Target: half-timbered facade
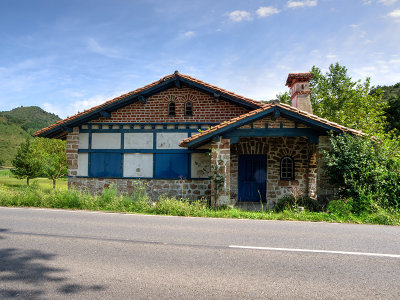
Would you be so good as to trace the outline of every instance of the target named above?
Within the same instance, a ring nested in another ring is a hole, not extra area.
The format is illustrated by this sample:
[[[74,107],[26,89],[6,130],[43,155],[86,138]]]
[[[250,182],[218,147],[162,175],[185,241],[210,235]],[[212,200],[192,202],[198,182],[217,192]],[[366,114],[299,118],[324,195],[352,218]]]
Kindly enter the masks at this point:
[[[206,83],[192,77],[175,72],[149,85],[111,100],[38,131],[34,135],[52,138],[62,138],[67,140],[68,177],[69,187],[96,193],[113,184],[122,192],[127,193],[134,191],[134,181],[139,179],[145,183],[150,196],[155,199],[164,194],[191,199],[211,198],[216,205],[268,201],[273,202],[288,193],[306,194],[313,198],[329,196],[334,192],[326,185],[321,169],[321,156],[318,149],[327,144],[327,131],[360,133],[315,116],[311,112],[308,83],[311,77],[309,73],[289,74],[287,84],[291,89],[293,106],[277,103],[264,104]]]

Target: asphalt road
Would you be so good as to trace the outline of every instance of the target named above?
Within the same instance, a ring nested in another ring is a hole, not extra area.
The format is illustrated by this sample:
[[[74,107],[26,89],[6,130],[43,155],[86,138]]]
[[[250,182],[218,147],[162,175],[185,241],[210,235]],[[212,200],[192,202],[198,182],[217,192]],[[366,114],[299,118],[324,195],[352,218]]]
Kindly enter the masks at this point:
[[[0,208],[0,299],[39,299],[263,299],[400,299],[400,227],[340,224],[189,218],[116,214],[91,212],[14,208]]]

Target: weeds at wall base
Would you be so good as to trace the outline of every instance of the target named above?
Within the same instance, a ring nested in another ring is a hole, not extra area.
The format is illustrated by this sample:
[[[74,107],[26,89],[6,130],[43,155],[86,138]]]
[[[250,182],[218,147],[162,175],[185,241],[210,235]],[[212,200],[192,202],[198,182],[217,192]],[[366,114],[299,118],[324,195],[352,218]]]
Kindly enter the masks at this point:
[[[327,212],[315,212],[307,211],[301,212],[295,209],[287,209],[280,212],[267,211],[263,212],[245,211],[235,208],[223,207],[225,208],[210,208],[205,200],[191,202],[185,199],[179,199],[162,196],[156,201],[151,200],[145,192],[145,188],[142,183],[138,182],[133,184],[136,192],[131,195],[118,195],[115,188],[111,186],[109,189],[105,189],[102,194],[93,196],[88,193],[71,190],[44,190],[34,184],[29,188],[20,188],[16,189],[0,186],[0,206],[27,207],[42,207],[67,209],[91,210],[164,215],[204,217],[245,219],[264,220],[281,220],[327,222],[354,223],[396,225],[400,225],[400,212],[395,210],[389,211],[378,208],[374,213],[355,215],[348,211],[337,208]]]

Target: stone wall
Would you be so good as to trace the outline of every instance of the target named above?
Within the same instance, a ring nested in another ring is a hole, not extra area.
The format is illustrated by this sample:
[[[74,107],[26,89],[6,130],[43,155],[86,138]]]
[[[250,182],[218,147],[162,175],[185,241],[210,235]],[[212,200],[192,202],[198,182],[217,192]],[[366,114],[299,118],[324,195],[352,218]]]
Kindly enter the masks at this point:
[[[287,194],[307,195],[316,199],[317,187],[317,155],[316,146],[310,143],[306,138],[298,137],[266,137],[264,138],[241,138],[238,143],[231,146],[231,172],[230,174],[231,188],[230,194],[232,199],[237,199],[238,189],[238,155],[243,154],[265,154],[267,157],[267,200],[270,204],[275,203],[278,199]],[[285,156],[289,156],[293,158],[295,163],[295,180],[280,180],[280,159]]]
[[[212,190],[211,199],[211,204],[214,206],[218,206],[227,205],[231,204],[231,200],[230,189],[231,187],[229,174],[231,173],[230,160],[230,139],[225,139],[221,138],[217,141],[212,141],[211,144],[211,192]],[[221,178],[222,182],[218,183]]]
[[[68,169],[68,176],[77,176],[78,174],[78,159],[79,137],[79,128],[74,126],[73,131],[74,132],[68,133],[66,140],[66,150]]]
[[[179,198],[183,197],[190,200],[199,200],[203,198],[210,199],[211,187],[210,180],[168,180],[144,179],[139,181],[146,185],[146,190],[151,199],[156,200],[163,195],[170,197],[175,197]],[[135,182],[140,180],[124,179],[93,178],[71,177],[68,180],[68,184],[69,188],[73,188],[82,191],[88,191],[92,194],[100,194],[104,188],[108,188],[111,185],[115,185],[119,193],[129,194],[134,192]]]

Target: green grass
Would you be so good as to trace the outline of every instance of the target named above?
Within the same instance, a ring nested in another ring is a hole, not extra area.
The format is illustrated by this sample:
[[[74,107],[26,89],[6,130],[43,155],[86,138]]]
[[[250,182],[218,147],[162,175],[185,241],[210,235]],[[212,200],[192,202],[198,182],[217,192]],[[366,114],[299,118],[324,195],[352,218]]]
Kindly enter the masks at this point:
[[[0,175],[0,206],[39,207],[91,210],[164,215],[223,218],[265,220],[280,220],[326,222],[353,223],[396,225],[400,225],[400,212],[378,209],[373,214],[355,215],[348,212],[344,213],[340,211],[330,212],[300,212],[296,210],[285,210],[281,212],[268,211],[264,212],[245,211],[235,208],[227,208],[213,209],[208,207],[205,201],[188,202],[188,200],[162,197],[154,201],[147,196],[143,184],[138,181],[134,182],[135,193],[131,195],[118,195],[114,188],[104,190],[102,194],[93,196],[87,193],[67,189],[66,179],[59,180],[57,190],[52,190],[50,179],[38,179],[31,187],[27,188],[24,181],[12,178],[8,171],[1,170]]]
[[[26,188],[26,180],[21,180],[14,177],[9,169],[0,169],[0,187],[13,188],[18,189],[22,188]],[[37,178],[30,181],[30,184],[37,185],[42,189],[48,191],[52,189],[52,180],[45,178]],[[68,181],[66,177],[58,179],[56,184],[56,188],[66,190],[68,189]]]

